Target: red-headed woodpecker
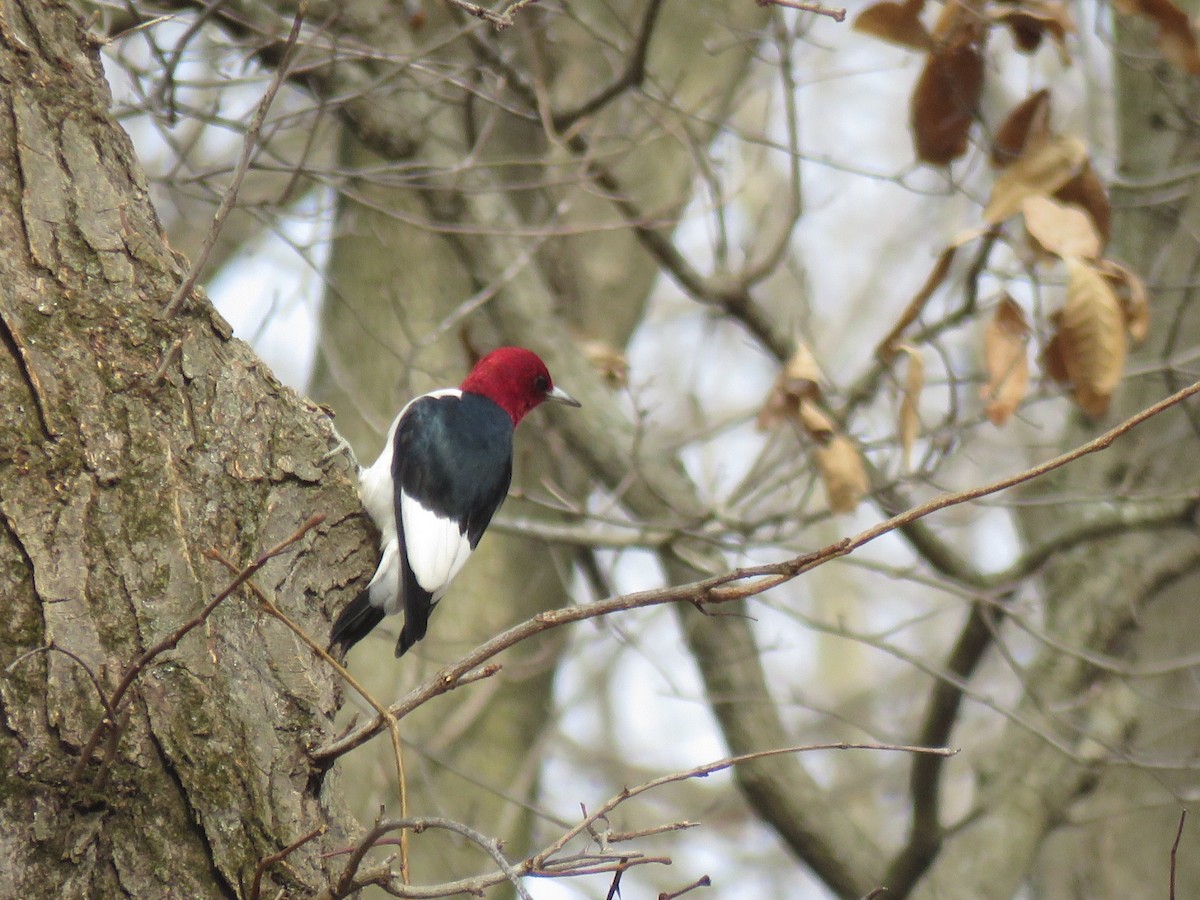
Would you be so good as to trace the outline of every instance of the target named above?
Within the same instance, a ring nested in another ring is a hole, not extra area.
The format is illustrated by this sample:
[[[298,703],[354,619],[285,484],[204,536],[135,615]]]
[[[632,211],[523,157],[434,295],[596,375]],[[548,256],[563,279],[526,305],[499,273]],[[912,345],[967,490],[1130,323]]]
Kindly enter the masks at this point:
[[[405,610],[405,620],[395,650],[397,658],[426,634],[429,616],[480,540],[494,513],[505,499],[511,479],[514,429],[524,416],[546,399],[577,407],[581,405],[554,384],[543,361],[530,350],[505,346],[482,357],[459,387],[435,390],[409,401],[391,424],[384,449],[375,463],[360,472],[360,499],[381,533],[381,561],[368,587],[339,615],[332,629],[332,642],[347,649],[367,635],[386,616]]]

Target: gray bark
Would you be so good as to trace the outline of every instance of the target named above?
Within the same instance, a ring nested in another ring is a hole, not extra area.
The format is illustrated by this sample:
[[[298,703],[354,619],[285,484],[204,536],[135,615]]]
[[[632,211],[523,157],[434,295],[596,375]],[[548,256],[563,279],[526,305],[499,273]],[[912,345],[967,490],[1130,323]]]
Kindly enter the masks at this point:
[[[180,261],[167,250],[127,137],[114,123],[97,53],[68,4],[12,2],[0,21],[0,267],[0,591],[7,611],[0,622],[0,784],[0,893],[5,896],[226,897],[247,892],[260,860],[317,828],[329,830],[265,872],[262,895],[316,893],[337,863],[320,855],[345,843],[353,826],[306,751],[329,737],[338,696],[330,673],[244,590],[228,598],[208,621],[146,665],[129,692],[112,758],[104,760],[106,742],[72,775],[83,749],[105,714],[98,694],[110,695],[137,655],[195,617],[233,578],[209,553],[214,549],[241,566],[321,512],[327,520],[260,571],[254,582],[318,641],[328,635],[327,611],[352,593],[369,564],[368,538],[351,485],[338,461],[318,462],[331,443],[325,416],[272,379],[198,292],[174,319],[162,313],[182,277]]]

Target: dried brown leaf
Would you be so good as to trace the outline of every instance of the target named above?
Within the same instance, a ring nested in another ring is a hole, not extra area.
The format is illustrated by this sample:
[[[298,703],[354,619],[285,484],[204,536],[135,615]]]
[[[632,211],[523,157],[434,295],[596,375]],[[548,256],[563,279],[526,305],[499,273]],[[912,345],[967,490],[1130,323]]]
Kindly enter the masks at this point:
[[[1045,346],[1040,357],[1041,366],[1046,375],[1060,385],[1069,386],[1070,377],[1065,363],[1062,344],[1059,334],[1060,315],[1056,314],[1051,317],[1054,330],[1050,339]]]
[[[1148,296],[1144,283],[1136,273],[1113,260],[1103,259],[1098,261],[1097,268],[1113,287],[1121,307],[1129,336],[1136,345],[1142,343],[1148,335],[1150,316]]]
[[[1063,365],[1074,392],[1075,401],[1090,417],[1099,418],[1107,412],[1112,395],[1122,375],[1127,350],[1125,317],[1112,286],[1096,268],[1082,260],[1066,258],[1068,275],[1067,298],[1058,321],[1057,337]]]
[[[860,454],[854,444],[845,436],[837,434],[826,445],[815,448],[816,463],[826,489],[827,502],[830,510],[835,513],[852,513],[867,491],[869,484]]]
[[[919,351],[915,348],[905,344],[901,349],[907,354],[908,360],[905,383],[898,419],[898,430],[901,447],[904,471],[911,471],[911,456],[913,447],[920,430],[919,401],[924,384],[924,364]]]
[[[994,134],[990,159],[995,167],[1002,168],[1020,157],[1026,145],[1044,140],[1049,136],[1049,124],[1051,108],[1051,97],[1048,89],[1042,89],[1031,94],[1011,110]]]
[[[801,343],[780,372],[757,418],[757,426],[761,431],[774,426],[785,420],[796,420],[800,418],[802,401],[806,399],[816,400],[821,396],[820,384],[824,378],[815,358],[807,346]]]
[[[924,52],[932,48],[934,41],[920,19],[925,0],[912,0],[902,3],[885,0],[864,9],[856,18],[852,26],[854,30],[897,45]]]
[[[803,399],[799,402],[798,413],[798,420],[810,437],[821,444],[827,444],[836,434],[836,428],[828,417],[812,400]]]
[[[1064,203],[1077,205],[1085,210],[1092,220],[1100,240],[1101,253],[1107,245],[1111,232],[1111,203],[1105,186],[1089,161],[1084,164],[1081,171],[1053,194],[1054,198]]]
[[[936,44],[944,44],[948,43],[965,28],[976,27],[980,15],[966,3],[961,0],[946,0],[935,22],[932,32]]]
[[[794,420],[798,414],[798,401],[782,389],[779,378],[769,393],[756,419],[756,426],[761,432],[775,427],[785,421]]]
[[[957,37],[935,47],[929,54],[911,98],[910,123],[917,157],[920,161],[938,166],[945,166],[966,153],[968,138],[983,84],[984,64],[978,32],[971,28],[963,28]]]
[[[1029,379],[1029,367],[1026,346],[1031,331],[1022,308],[1006,293],[984,329],[984,358],[988,381],[981,391],[987,417],[997,427],[1004,425],[1011,417],[1025,396]]]
[[[817,397],[820,393],[820,385],[825,378],[815,357],[808,346],[801,341],[785,365],[782,373],[792,391],[799,396]]]
[[[1056,135],[1047,137],[1035,143],[1027,143],[1024,152],[1010,165],[999,173],[993,186],[992,193],[984,213],[984,220],[990,224],[999,224],[1020,211],[1022,203],[1027,197],[1038,194],[1052,195],[1081,171],[1088,158],[1088,150],[1083,141],[1076,137]]]
[[[1090,216],[1081,208],[1061,203],[1044,195],[1037,194],[1026,198],[1021,207],[1026,230],[1039,249],[1059,257],[1097,258],[1101,251],[1101,239]]]

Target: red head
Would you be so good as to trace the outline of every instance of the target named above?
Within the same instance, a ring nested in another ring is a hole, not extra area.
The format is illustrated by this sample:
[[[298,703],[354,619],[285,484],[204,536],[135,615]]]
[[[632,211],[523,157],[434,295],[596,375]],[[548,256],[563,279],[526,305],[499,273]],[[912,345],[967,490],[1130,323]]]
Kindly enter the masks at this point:
[[[525,415],[544,401],[548,400],[575,406],[581,405],[563,391],[555,387],[543,361],[531,351],[518,347],[503,347],[490,352],[478,361],[460,387],[464,392],[480,394],[492,400],[509,414],[515,426]]]

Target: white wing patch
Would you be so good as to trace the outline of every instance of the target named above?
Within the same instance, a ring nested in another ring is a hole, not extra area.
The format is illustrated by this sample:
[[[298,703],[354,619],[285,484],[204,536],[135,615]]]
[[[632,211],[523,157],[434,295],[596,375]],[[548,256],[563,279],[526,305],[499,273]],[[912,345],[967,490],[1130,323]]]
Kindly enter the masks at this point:
[[[367,588],[370,603],[377,608],[382,608],[387,615],[394,615],[401,610],[399,559],[398,540],[393,532],[392,540],[383,542],[381,560],[374,575]]]
[[[461,532],[456,520],[439,516],[409,496],[403,495],[401,509],[408,561],[418,583],[433,595],[433,602],[437,601],[464,565],[472,550],[467,536]]]

